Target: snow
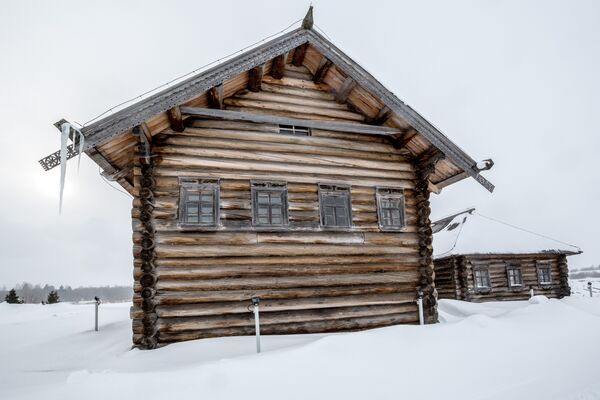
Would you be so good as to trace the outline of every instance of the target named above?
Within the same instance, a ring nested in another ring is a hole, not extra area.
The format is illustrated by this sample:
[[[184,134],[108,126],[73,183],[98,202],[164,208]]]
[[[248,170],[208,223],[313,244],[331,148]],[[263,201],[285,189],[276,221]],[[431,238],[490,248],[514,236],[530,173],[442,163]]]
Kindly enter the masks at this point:
[[[481,254],[493,253],[498,254],[537,253],[543,251],[555,251],[569,253],[579,252],[579,248],[545,237],[540,236],[490,219],[480,214],[476,210],[471,213],[460,214],[454,217],[445,228],[433,235],[433,243],[434,257],[439,258],[452,255]]]
[[[18,305],[0,303],[0,399],[114,399],[131,398],[156,399],[176,398],[221,399],[392,399],[409,398],[432,399],[600,399],[600,373],[597,366],[600,355],[600,297],[575,296],[558,301],[537,296],[530,301],[516,302],[494,302],[479,304],[448,300],[440,301],[440,324],[425,326],[403,325],[352,333],[281,336],[262,336],[263,353],[256,355],[254,337],[215,338],[174,344],[152,351],[130,350],[131,335],[128,303],[100,305],[100,332],[93,332],[94,304]]]

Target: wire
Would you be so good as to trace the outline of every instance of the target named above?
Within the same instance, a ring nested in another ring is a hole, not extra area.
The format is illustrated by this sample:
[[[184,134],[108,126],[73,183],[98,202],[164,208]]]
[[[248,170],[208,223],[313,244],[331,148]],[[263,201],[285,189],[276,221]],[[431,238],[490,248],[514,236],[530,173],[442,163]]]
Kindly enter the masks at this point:
[[[503,221],[484,215],[474,210],[473,213],[478,215],[489,220],[505,225],[524,232],[528,233],[550,240],[578,249],[581,253],[581,248],[578,246],[570,244],[548,236],[531,231]]]
[[[108,109],[102,113],[86,122],[81,126],[87,126],[88,124],[97,120],[110,112],[114,112],[114,110],[135,100],[140,99],[147,95],[165,87],[167,87],[173,83],[189,76],[216,63],[220,62],[255,46],[268,40],[286,31],[294,25],[303,20],[302,19],[298,19],[283,29],[256,42],[243,48],[211,62],[195,69],[185,74],[175,78],[165,83],[132,98],[122,102]]]
[[[464,226],[467,220],[467,216],[465,216],[460,226],[460,228],[456,236],[454,243],[451,248],[447,251],[443,253],[439,254],[435,256],[436,258],[439,257],[446,255],[452,252],[455,248],[457,244],[459,238],[462,232]]]
[[[114,186],[102,175],[100,167],[98,167],[99,173],[103,181],[106,182],[107,185],[113,189],[124,194],[129,198],[133,198],[133,196],[127,192],[124,191]]]
[[[329,41],[333,42],[333,41],[326,32],[315,23],[314,26],[326,37]]]

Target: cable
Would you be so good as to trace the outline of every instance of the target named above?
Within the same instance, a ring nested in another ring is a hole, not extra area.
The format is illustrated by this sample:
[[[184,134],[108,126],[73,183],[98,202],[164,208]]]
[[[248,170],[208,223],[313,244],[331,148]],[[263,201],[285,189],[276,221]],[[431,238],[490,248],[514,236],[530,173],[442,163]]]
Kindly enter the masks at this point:
[[[333,41],[326,32],[315,23],[314,26],[326,37],[329,41],[333,42]]]
[[[102,180],[106,182],[107,185],[113,189],[126,195],[127,197],[132,198],[133,198],[133,196],[127,192],[124,191],[116,187],[115,187],[102,175],[100,166],[99,168],[98,166],[100,177],[101,175]]]
[[[436,258],[442,256],[446,255],[452,252],[456,246],[459,238],[462,232],[462,231],[467,219],[467,216],[465,216],[460,226],[460,228],[456,236],[454,243],[451,248],[447,251],[443,253],[439,254],[435,256]]]
[[[270,39],[284,32],[303,19],[298,19],[283,29],[256,42],[252,44],[209,63],[197,68],[194,70],[171,80],[164,84],[158,86],[128,100],[122,102],[108,109],[102,113],[86,122],[81,126],[86,126],[90,123],[97,120],[110,112],[114,112],[114,110],[137,99],[141,99],[145,96],[160,89],[168,86],[175,82],[187,77],[203,69],[216,63],[220,62]]]
[[[560,243],[577,249],[581,252],[581,247],[567,243],[554,238],[528,230],[494,218],[486,216],[474,210],[473,213],[478,215],[489,220],[505,225],[521,231],[535,235],[540,237]]]

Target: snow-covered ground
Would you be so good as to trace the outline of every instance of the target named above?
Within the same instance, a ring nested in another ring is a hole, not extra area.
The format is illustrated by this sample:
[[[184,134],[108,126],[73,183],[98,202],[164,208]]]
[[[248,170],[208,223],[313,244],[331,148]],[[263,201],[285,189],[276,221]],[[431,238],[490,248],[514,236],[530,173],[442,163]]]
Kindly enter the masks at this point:
[[[102,304],[101,309],[100,332],[93,332],[93,305],[58,304],[54,305],[16,305],[0,304],[0,399],[171,399],[175,398],[214,399],[410,399],[600,399],[600,297],[573,296],[563,300],[549,300],[538,296],[528,302],[516,302],[473,304],[456,301],[440,301],[441,324],[426,326],[398,326],[346,334],[279,336],[263,336],[263,354],[254,354],[254,337],[219,338],[175,344],[152,351],[130,350],[129,304]]]

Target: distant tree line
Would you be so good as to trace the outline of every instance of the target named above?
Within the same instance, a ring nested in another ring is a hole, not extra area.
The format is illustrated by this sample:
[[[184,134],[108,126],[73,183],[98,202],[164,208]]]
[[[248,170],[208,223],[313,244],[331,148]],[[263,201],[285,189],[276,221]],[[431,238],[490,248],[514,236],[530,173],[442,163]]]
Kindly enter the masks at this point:
[[[39,304],[43,302],[47,303],[60,302],[93,301],[95,296],[99,297],[103,302],[116,302],[131,301],[132,297],[132,287],[128,286],[115,286],[83,287],[73,288],[69,286],[61,286],[57,288],[55,286],[47,284],[43,286],[39,284],[34,285],[26,282],[11,288],[6,288],[0,289],[0,302],[5,301],[9,293],[11,299],[14,299],[11,289],[13,289],[17,297],[22,303]]]
[[[600,265],[596,266],[592,266],[583,268],[576,270],[570,271],[569,274],[569,278],[572,279],[577,279],[596,278],[600,278]]]

